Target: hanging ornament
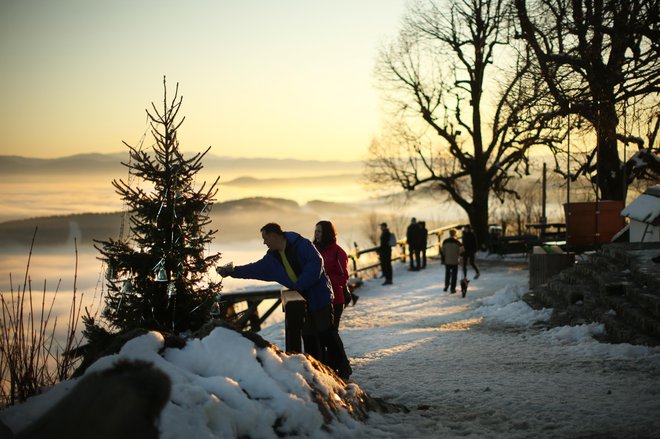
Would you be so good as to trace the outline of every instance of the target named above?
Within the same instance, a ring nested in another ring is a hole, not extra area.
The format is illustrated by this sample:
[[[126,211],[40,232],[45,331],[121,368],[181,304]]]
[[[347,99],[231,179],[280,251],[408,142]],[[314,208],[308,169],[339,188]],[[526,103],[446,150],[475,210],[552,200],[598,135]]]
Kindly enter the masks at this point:
[[[159,282],[166,282],[169,280],[167,276],[167,274],[164,268],[160,268],[157,272],[156,276],[156,280]]]
[[[168,297],[169,298],[171,299],[174,295],[175,291],[175,286],[174,282],[170,282],[168,285],[167,291]]]
[[[125,294],[130,294],[133,290],[132,280],[128,279],[124,281],[122,289],[122,293]]]
[[[112,280],[114,277],[114,269],[113,271],[112,267],[108,266],[106,272],[106,280]]]
[[[161,259],[158,263],[154,268],[156,279],[156,281],[161,282],[166,282],[169,280],[165,267],[164,259]]]

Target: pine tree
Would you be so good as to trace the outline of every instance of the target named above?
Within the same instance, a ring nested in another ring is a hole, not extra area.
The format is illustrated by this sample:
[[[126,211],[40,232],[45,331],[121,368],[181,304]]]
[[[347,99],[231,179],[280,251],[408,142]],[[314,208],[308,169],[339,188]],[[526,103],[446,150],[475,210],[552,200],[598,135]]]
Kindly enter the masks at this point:
[[[108,289],[103,316],[112,327],[121,331],[139,328],[180,332],[197,329],[207,321],[216,295],[221,289],[221,284],[205,279],[205,274],[220,257],[220,253],[204,256],[205,246],[211,242],[217,230],[205,230],[210,223],[208,212],[216,195],[218,178],[205,190],[206,183],[195,189],[195,176],[203,168],[201,160],[211,148],[186,160],[179,150],[177,131],[185,119],[176,120],[183,98],[178,96],[178,84],[173,98],[168,102],[166,82],[164,78],[164,98],[161,112],[152,102],[152,111],[146,110],[150,123],[151,133],[155,141],[152,154],[123,142],[129,148],[130,161],[122,164],[128,167],[130,175],[146,183],[147,190],[121,180],[114,180],[112,184],[130,211],[130,235],[127,240],[120,235],[118,240],[98,241],[96,246],[107,266],[107,283]]]

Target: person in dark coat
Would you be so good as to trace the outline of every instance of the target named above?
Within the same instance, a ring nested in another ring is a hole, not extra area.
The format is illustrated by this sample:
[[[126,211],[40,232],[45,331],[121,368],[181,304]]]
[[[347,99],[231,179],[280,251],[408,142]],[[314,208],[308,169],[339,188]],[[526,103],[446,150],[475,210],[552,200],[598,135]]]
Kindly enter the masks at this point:
[[[475,271],[474,279],[478,279],[480,275],[480,272],[475,262],[475,258],[478,248],[478,244],[476,236],[472,230],[470,225],[464,225],[462,232],[462,242],[464,250],[462,266],[463,272],[463,277],[467,279],[467,264],[469,263]]]
[[[329,221],[324,220],[318,222],[315,227],[314,238],[313,244],[322,256],[325,271],[331,282],[334,295],[333,304],[334,326],[338,329],[341,316],[345,307],[346,307],[344,289],[349,281],[348,266],[348,258],[347,254],[337,243],[336,230],[333,224]]]
[[[261,228],[263,242],[269,249],[261,260],[241,266],[223,266],[215,269],[221,276],[277,282],[285,287],[299,292],[306,301],[306,312],[303,333],[303,340],[306,352],[318,360],[323,361],[343,379],[348,379],[352,372],[342,341],[333,323],[333,310],[332,306],[333,294],[331,283],[323,267],[323,259],[310,240],[295,232],[284,232],[277,223],[269,223]],[[327,358],[322,354],[327,351]]]
[[[380,241],[378,252],[379,255],[381,268],[385,281],[382,285],[389,285],[393,283],[393,272],[391,258],[392,251],[390,244],[390,238],[391,234],[386,223],[382,223],[380,226],[381,230]]]
[[[410,271],[418,271],[421,266],[420,255],[421,257],[421,230],[417,222],[416,218],[413,217],[407,229],[406,236],[407,241],[409,250],[410,260]]]
[[[428,235],[428,231],[425,224],[425,221],[418,222],[420,230],[421,264],[422,269],[426,268],[427,262],[427,257]]]

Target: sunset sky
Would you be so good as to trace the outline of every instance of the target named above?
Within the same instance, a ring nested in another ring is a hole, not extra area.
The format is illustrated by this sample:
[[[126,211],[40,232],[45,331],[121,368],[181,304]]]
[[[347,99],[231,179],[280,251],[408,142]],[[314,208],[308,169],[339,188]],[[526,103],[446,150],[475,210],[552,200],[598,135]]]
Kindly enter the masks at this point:
[[[165,74],[171,93],[178,81],[184,101],[180,115],[187,117],[178,135],[183,151],[199,151],[210,145],[212,154],[228,156],[358,160],[365,157],[371,138],[379,132],[383,108],[372,72],[379,47],[396,37],[407,0],[115,0],[107,2],[83,0],[1,0],[0,13],[0,154],[34,157],[58,157],[80,153],[125,151],[122,140],[135,145],[147,128],[144,108],[162,104],[162,79]]]

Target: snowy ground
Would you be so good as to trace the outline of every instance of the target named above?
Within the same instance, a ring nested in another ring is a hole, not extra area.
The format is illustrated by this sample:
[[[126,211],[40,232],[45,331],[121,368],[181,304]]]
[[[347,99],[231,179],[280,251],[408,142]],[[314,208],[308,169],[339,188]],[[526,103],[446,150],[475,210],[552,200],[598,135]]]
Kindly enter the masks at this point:
[[[299,437],[338,438],[660,438],[660,348],[597,343],[591,336],[603,330],[599,325],[546,329],[541,323],[549,317],[550,310],[534,311],[518,299],[525,292],[528,279],[525,261],[482,261],[482,277],[471,282],[467,298],[442,292],[444,268],[435,260],[422,272],[408,272],[402,264],[395,266],[394,285],[382,287],[379,279],[369,280],[358,290],[359,302],[344,312],[340,332],[355,372],[350,380],[371,395],[409,407],[410,413],[372,414],[364,425],[340,413],[328,432],[319,428],[322,422],[312,401],[293,394],[305,389],[305,382],[315,382],[328,393],[350,394],[355,388],[344,391],[312,369],[303,356],[285,356],[266,350],[254,350],[245,340],[219,331],[181,350],[168,350],[164,356],[157,355],[158,340],[148,335],[126,347],[118,357],[147,359],[166,372],[173,382],[173,396],[161,415],[160,428],[162,438],[235,437],[239,433],[253,438],[275,437],[268,427],[274,418],[288,417]],[[68,382],[20,406],[0,412],[0,418],[15,430],[25,425],[74,385]],[[285,345],[282,323],[264,329],[260,335],[279,346]],[[91,369],[107,368],[114,360],[106,357]],[[262,395],[257,400],[245,398],[249,395]]]
[[[637,346],[601,344],[590,337],[603,329],[597,325],[544,329],[534,322],[549,318],[549,311],[534,311],[518,299],[526,290],[528,279],[526,262],[483,261],[481,278],[471,281],[467,298],[442,292],[445,268],[434,262],[424,271],[410,272],[398,265],[392,286],[382,286],[378,279],[369,281],[356,292],[361,296],[357,306],[345,310],[340,331],[354,368],[353,380],[368,393],[410,407],[410,414],[373,415],[361,437],[398,438],[489,438],[660,437],[660,350]]]

